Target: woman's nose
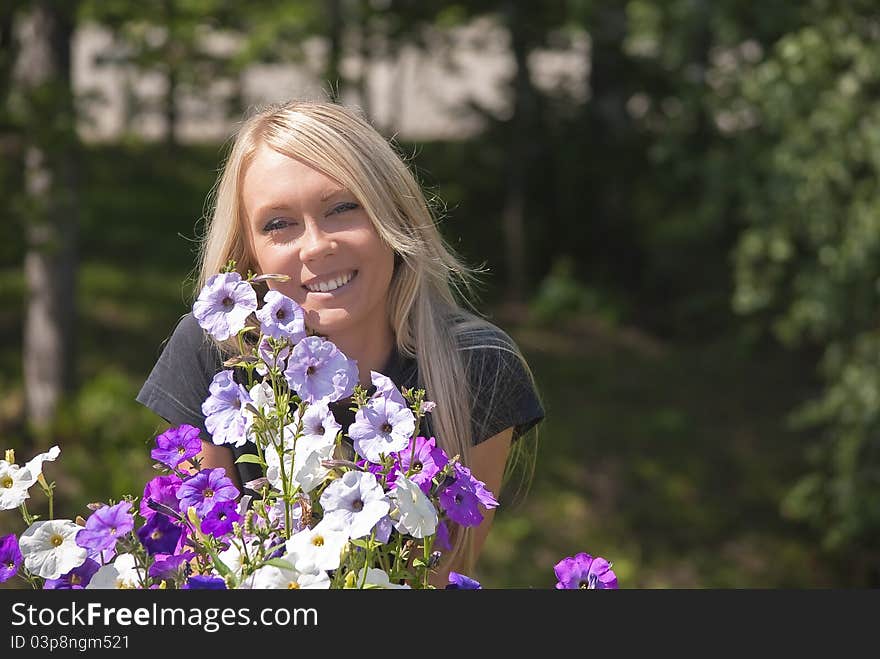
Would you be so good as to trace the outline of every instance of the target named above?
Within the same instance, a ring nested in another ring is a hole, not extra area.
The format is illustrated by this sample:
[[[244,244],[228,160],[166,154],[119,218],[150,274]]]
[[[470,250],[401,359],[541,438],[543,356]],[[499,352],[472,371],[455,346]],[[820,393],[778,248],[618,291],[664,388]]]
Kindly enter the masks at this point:
[[[316,222],[307,221],[305,233],[302,237],[302,244],[300,252],[300,257],[302,261],[307,261],[322,257],[333,253],[336,249],[336,242],[331,235],[321,229]]]

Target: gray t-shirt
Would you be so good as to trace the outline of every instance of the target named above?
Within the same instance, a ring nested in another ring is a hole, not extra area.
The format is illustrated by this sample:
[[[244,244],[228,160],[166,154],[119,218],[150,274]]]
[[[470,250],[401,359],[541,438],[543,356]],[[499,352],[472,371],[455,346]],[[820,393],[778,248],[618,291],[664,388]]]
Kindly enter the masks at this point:
[[[471,428],[475,445],[510,427],[514,427],[514,440],[544,419],[545,412],[525,370],[511,349],[516,344],[503,330],[492,325],[487,330],[460,340],[473,408]],[[155,365],[135,399],[174,426],[185,423],[201,429],[203,439],[211,440],[205,426],[205,416],[201,410],[214,375],[223,368],[220,350],[199,325],[191,311],[180,319],[171,335],[161,348]],[[422,388],[416,361],[403,356],[395,349],[382,372],[399,387]],[[345,434],[355,417],[345,401],[339,401],[329,406]],[[237,466],[242,484],[261,475],[259,465],[240,462]],[[419,434],[431,437],[430,413],[423,421]],[[250,444],[233,451],[235,457],[254,450]]]

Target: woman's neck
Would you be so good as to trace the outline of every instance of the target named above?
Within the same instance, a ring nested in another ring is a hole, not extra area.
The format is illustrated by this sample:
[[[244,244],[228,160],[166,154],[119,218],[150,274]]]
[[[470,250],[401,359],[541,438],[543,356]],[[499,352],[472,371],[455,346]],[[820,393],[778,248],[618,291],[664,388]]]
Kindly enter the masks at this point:
[[[326,337],[333,343],[349,358],[357,361],[359,373],[359,383],[366,388],[371,384],[371,371],[382,372],[388,362],[393,350],[395,338],[390,325],[380,332],[370,332],[356,331]]]

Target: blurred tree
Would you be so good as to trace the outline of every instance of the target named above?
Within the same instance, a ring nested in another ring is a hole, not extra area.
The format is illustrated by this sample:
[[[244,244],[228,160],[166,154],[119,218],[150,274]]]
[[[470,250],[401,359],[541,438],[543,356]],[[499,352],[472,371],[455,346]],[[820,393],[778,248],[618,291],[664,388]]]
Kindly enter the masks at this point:
[[[32,2],[15,16],[18,41],[15,74],[10,99],[12,121],[21,128],[24,169],[24,188],[19,209],[24,218],[26,249],[24,264],[26,282],[23,360],[27,422],[36,433],[44,433],[52,422],[63,391],[72,389],[74,376],[76,273],[76,244],[78,221],[76,198],[77,142],[75,127],[75,111],[71,80],[71,47],[77,2]]]
[[[822,430],[822,439],[810,447],[815,471],[805,475],[788,499],[786,509],[792,516],[811,521],[824,537],[826,547],[839,552],[854,583],[880,586],[880,102],[880,16],[873,1],[843,3],[815,0],[803,8],[805,23],[783,37],[764,60],[748,68],[727,107],[735,120],[747,120],[745,148],[753,155],[751,169],[741,171],[745,196],[744,219],[748,224],[737,243],[735,309],[771,322],[775,335],[787,345],[811,347],[822,351],[821,372],[825,385],[821,397],[803,407],[794,418],[800,427]]]

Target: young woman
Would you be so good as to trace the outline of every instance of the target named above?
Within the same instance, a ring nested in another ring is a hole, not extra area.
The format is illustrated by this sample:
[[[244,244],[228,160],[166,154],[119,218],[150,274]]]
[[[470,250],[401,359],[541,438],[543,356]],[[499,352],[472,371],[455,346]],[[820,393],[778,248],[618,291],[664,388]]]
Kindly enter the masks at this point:
[[[292,102],[255,113],[241,126],[214,193],[213,214],[202,243],[196,295],[210,277],[234,259],[237,271],[289,275],[287,282],[269,281],[267,286],[288,296],[304,308],[307,328],[333,342],[348,357],[357,361],[361,385],[370,387],[372,370],[388,375],[398,387],[423,387],[436,406],[420,434],[434,437],[449,456],[460,455],[463,463],[498,496],[506,471],[527,448],[520,438],[545,416],[530,370],[516,345],[504,331],[462,307],[474,273],[457,259],[443,241],[418,183],[392,146],[354,110],[330,103]],[[223,355],[239,351],[236,345],[215,344],[190,313],[180,320],[137,399],[172,424],[188,423],[203,429],[202,465],[223,468],[242,485],[257,475],[254,464],[234,464],[239,451],[212,444],[201,409],[214,374],[222,368]],[[492,523],[492,511],[484,511],[485,519],[473,534],[459,530],[452,534],[453,551],[447,552],[438,581],[443,584],[449,569],[471,571]],[[353,419],[346,400],[330,406],[345,432]]]

